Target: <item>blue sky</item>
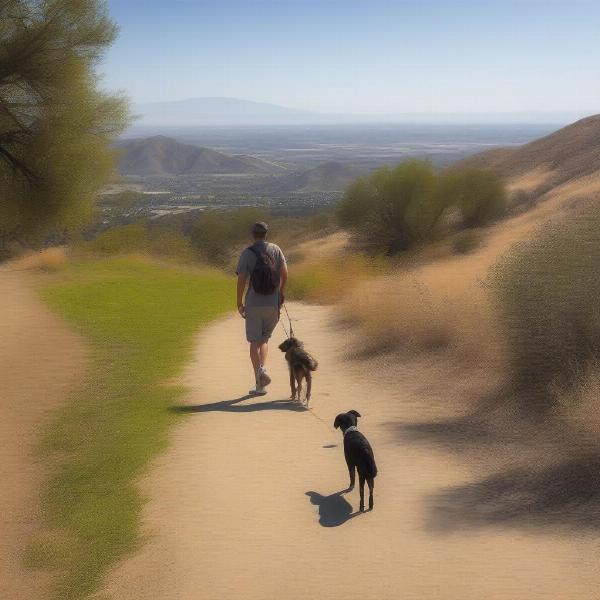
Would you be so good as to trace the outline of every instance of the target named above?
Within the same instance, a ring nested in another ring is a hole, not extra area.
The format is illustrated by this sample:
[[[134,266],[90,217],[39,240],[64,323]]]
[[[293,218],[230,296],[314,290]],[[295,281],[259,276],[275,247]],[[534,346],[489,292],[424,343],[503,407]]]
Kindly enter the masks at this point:
[[[328,0],[220,0],[108,0],[112,17],[120,24],[121,34],[102,66],[105,88],[125,90],[134,102],[172,100],[204,96],[230,96],[325,112],[387,113],[554,112],[600,112],[600,2],[584,0],[482,0],[476,1]]]

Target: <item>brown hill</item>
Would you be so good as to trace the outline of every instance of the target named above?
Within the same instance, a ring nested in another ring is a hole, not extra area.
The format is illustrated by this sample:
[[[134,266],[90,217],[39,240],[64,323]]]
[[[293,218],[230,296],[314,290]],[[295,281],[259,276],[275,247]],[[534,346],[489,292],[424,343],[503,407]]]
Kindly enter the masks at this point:
[[[580,120],[549,135],[517,148],[506,148],[491,150],[468,158],[458,163],[457,166],[471,167],[491,169],[503,177],[514,192],[518,190],[542,194],[566,183],[600,176],[600,115],[595,115]]]
[[[249,156],[239,155],[227,155],[213,150],[180,143],[176,140],[165,136],[155,136],[145,139],[123,140],[118,146],[122,153],[119,166],[120,172],[125,175],[141,175],[145,176],[158,175],[233,174],[270,174],[284,171],[284,167]]]
[[[334,161],[330,161],[319,165],[315,167],[299,173],[292,175],[287,179],[285,187],[290,191],[305,192],[321,192],[342,191],[351,182],[365,172],[356,167],[342,164]]]

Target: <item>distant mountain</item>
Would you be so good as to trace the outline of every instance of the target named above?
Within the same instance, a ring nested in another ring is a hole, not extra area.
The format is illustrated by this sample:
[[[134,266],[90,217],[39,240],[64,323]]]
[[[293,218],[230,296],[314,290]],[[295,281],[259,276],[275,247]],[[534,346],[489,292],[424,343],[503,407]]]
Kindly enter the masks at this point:
[[[381,123],[436,123],[440,124],[457,123],[465,124],[486,123],[565,123],[577,117],[571,113],[449,113],[445,114],[427,113],[377,113],[373,114],[329,113],[295,109],[274,104],[226,97],[202,97],[175,101],[144,103],[133,106],[133,112],[138,118],[132,128],[208,126],[257,126],[280,125],[358,124]]]
[[[364,170],[332,161],[321,164],[315,167],[299,173],[293,174],[286,178],[285,188],[287,191],[304,192],[311,192],[322,191],[326,192],[335,191],[343,191],[349,183],[358,177],[364,174]]]
[[[118,147],[122,152],[119,165],[120,172],[125,175],[140,175],[144,176],[161,175],[166,176],[204,174],[271,174],[284,172],[284,168],[280,166],[254,157],[241,155],[228,155],[209,149],[180,143],[176,140],[165,136],[156,136],[143,139],[124,140],[118,143]]]
[[[249,125],[274,125],[298,123],[319,122],[322,118],[321,114],[287,108],[277,105],[223,97],[209,97],[188,99],[179,101],[140,104],[134,107],[134,114],[138,115],[139,119],[136,124],[146,126],[152,125],[171,126]]]

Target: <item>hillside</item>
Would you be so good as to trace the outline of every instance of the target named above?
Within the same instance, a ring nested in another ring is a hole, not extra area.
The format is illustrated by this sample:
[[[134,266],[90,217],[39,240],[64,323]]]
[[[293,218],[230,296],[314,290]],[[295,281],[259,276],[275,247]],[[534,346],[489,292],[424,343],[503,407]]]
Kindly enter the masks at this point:
[[[549,135],[517,148],[494,149],[468,158],[458,163],[459,166],[491,169],[504,178],[512,190],[520,190],[542,194],[566,183],[584,179],[588,180],[600,178],[600,115],[595,115],[580,120]]]
[[[213,150],[180,143],[174,139],[163,136],[157,136],[149,138],[121,141],[118,146],[122,153],[120,158],[119,169],[123,175],[135,175],[152,176],[216,174],[243,174],[247,175],[279,173],[285,169],[281,166],[249,156],[239,155],[227,155]]]
[[[286,189],[290,191],[303,192],[312,192],[321,191],[325,192],[336,191],[342,191],[351,182],[362,174],[363,170],[355,167],[331,161],[319,165],[315,167],[299,173],[290,176],[286,182]]]

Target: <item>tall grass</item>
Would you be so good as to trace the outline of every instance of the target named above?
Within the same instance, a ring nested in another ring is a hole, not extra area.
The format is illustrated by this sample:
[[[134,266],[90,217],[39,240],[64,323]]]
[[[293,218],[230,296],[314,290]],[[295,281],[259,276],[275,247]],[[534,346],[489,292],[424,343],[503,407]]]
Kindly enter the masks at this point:
[[[329,304],[337,302],[349,294],[355,287],[368,285],[370,280],[386,272],[389,267],[385,259],[376,257],[372,258],[357,253],[340,256],[332,256],[320,258],[310,258],[290,267],[290,277],[287,292],[290,299]]]
[[[478,361],[497,359],[499,343],[498,334],[484,288],[475,278],[470,263],[454,260],[405,271],[398,271],[377,279],[366,285],[358,287],[341,305],[341,312],[350,323],[360,327],[362,345],[361,354],[368,355],[398,351],[411,353],[451,351],[457,359],[474,358]]]
[[[534,240],[519,245],[494,268],[492,284],[509,347],[510,375],[516,389],[526,401],[541,408],[553,405],[559,393],[567,393],[578,385],[591,363],[600,359],[600,280],[598,273],[600,262],[600,210],[592,207],[573,217],[566,222],[546,229]]]
[[[68,319],[90,340],[93,365],[81,393],[57,418],[45,439],[43,451],[60,464],[44,492],[44,501],[50,532],[35,543],[30,558],[37,565],[54,567],[59,573],[55,598],[62,600],[82,598],[96,589],[104,573],[115,560],[135,546],[139,533],[139,515],[143,501],[133,481],[143,472],[150,459],[165,447],[168,426],[173,418],[167,409],[182,395],[183,389],[164,383],[174,377],[190,356],[195,331],[232,307],[233,283],[220,273],[183,271],[130,260],[87,261],[71,265],[44,292],[45,301]]]

